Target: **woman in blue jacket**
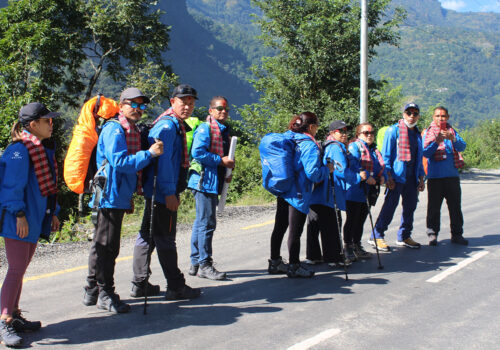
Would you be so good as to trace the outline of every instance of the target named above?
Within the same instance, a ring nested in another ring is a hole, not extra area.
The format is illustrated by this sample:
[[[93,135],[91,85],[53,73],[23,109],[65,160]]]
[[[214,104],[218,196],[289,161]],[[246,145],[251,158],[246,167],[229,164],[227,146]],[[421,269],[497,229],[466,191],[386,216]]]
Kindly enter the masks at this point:
[[[2,343],[8,346],[19,346],[22,342],[22,338],[16,333],[21,332],[38,330],[41,326],[41,321],[27,321],[21,314],[19,303],[24,274],[34,254],[40,235],[49,235],[51,230],[59,230],[59,219],[55,216],[56,208],[55,195],[57,191],[57,166],[55,160],[55,151],[44,146],[42,141],[51,137],[53,129],[52,124],[52,118],[58,117],[59,113],[49,111],[43,104],[35,102],[22,107],[19,113],[19,119],[12,129],[11,135],[14,142],[7,147],[0,160],[0,177],[2,181],[0,189],[1,217],[1,231],[0,235],[4,237],[7,260],[9,265],[1,292],[1,305],[0,336]]]
[[[301,266],[299,258],[300,248],[300,239],[308,212],[314,183],[320,183],[324,181],[328,181],[329,173],[333,171],[333,165],[324,166],[321,161],[321,152],[319,146],[314,138],[318,129],[318,118],[313,112],[305,112],[293,117],[289,124],[289,130],[284,134],[296,143],[294,162],[296,180],[288,191],[277,199],[277,208],[274,227],[271,237],[271,257],[269,261],[268,273],[273,274],[287,273],[289,278],[302,277],[312,277],[315,273]],[[289,228],[288,246],[289,252],[289,267],[284,263],[280,255],[281,245],[287,228]]]

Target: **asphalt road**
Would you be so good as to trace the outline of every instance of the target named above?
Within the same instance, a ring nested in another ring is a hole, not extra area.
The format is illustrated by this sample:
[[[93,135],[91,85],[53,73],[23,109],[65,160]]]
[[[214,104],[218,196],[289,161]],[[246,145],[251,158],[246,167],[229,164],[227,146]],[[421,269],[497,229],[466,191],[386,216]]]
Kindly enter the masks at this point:
[[[421,195],[415,218],[414,239],[424,244],[420,250],[396,247],[395,243],[400,211],[398,211],[386,237],[393,248],[393,252],[381,254],[383,269],[378,270],[376,258],[353,264],[349,270],[349,280],[345,281],[343,271],[333,270],[324,265],[316,266],[317,276],[308,280],[289,279],[285,276],[271,276],[266,273],[269,250],[269,240],[274,214],[273,208],[251,214],[238,215],[221,220],[214,239],[214,255],[218,269],[228,272],[228,281],[211,281],[186,275],[189,262],[189,229],[179,232],[179,262],[189,285],[203,288],[203,296],[193,301],[166,302],[161,296],[151,298],[147,315],[143,315],[142,299],[129,298],[132,247],[131,242],[124,242],[115,274],[117,292],[133,307],[129,314],[115,315],[81,304],[87,254],[86,246],[65,257],[47,255],[34,260],[27,273],[21,303],[27,318],[42,320],[43,328],[40,332],[24,335],[25,347],[54,349],[286,349],[500,349],[500,251],[500,207],[497,202],[500,191],[500,171],[464,174],[462,181],[465,234],[471,244],[467,247],[450,245],[447,212],[443,206],[442,230],[437,247],[428,247],[425,230],[426,191]],[[151,281],[166,286],[156,256],[153,256]],[[383,197],[372,211],[376,219]],[[367,238],[370,223],[367,219],[364,232]],[[283,256],[288,256],[284,243]],[[305,234],[301,242],[305,247]]]

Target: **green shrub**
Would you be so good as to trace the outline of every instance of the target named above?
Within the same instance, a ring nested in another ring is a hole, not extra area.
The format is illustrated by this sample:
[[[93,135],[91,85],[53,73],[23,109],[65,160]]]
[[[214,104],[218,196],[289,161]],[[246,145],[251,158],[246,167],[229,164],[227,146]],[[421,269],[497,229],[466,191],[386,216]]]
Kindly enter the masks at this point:
[[[466,149],[463,153],[464,159],[467,167],[472,167],[484,169],[500,167],[500,119],[494,119],[481,122],[478,126],[467,130],[461,133],[461,135],[467,143]]]

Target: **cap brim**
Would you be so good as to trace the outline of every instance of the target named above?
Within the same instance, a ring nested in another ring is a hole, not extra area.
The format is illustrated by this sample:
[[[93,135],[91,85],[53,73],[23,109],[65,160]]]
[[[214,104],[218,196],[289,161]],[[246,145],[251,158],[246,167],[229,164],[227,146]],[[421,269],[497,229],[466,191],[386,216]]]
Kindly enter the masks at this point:
[[[49,112],[49,113],[43,116],[40,116],[40,119],[49,118],[56,118],[60,116],[61,114],[58,112]]]

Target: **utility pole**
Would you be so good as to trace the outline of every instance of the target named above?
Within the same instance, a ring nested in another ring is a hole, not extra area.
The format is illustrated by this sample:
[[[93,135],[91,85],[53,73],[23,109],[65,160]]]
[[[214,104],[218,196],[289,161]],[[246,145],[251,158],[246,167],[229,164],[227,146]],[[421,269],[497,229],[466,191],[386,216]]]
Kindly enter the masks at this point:
[[[361,20],[360,27],[361,25],[360,34],[360,123],[367,122],[368,108],[368,90],[367,86],[368,82],[368,30],[367,15],[368,11],[367,6],[367,0],[361,0]]]

